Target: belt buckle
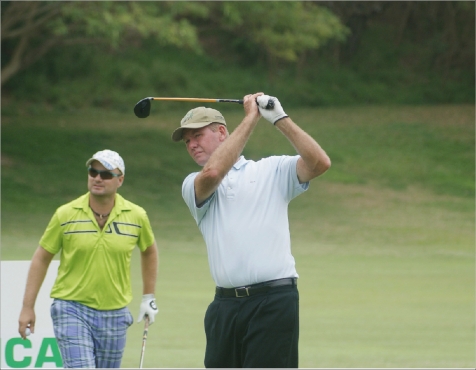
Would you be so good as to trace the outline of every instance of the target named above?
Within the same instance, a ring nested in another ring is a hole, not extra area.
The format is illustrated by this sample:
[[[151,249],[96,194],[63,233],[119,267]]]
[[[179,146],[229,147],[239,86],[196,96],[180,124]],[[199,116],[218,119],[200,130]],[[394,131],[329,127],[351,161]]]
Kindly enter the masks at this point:
[[[235,296],[239,298],[249,296],[249,294],[248,287],[241,287],[239,288],[235,288]],[[240,290],[242,291],[244,290],[245,295],[240,295]]]

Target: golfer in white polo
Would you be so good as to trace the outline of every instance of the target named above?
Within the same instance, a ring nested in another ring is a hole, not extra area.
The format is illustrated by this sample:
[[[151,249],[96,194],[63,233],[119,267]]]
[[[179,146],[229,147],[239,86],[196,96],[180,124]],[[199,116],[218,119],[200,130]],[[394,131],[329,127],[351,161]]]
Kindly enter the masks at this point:
[[[278,99],[259,93],[243,97],[245,117],[232,134],[228,133],[225,120],[221,113],[211,108],[199,107],[188,112],[172,135],[174,141],[184,141],[188,152],[198,165],[203,166],[201,171],[189,175],[183,182],[182,195],[198,225],[206,243],[211,274],[216,284],[215,296],[206,313],[205,320],[206,344],[205,366],[218,368],[231,367],[273,368],[298,367],[299,307],[295,261],[292,255],[287,208],[291,200],[308,189],[310,180],[324,173],[330,166],[330,159],[317,142],[293,122],[285,113]],[[248,160],[241,155],[247,141],[262,115],[287,137],[298,153],[294,156],[273,156],[256,161]],[[274,102],[274,109],[264,109],[270,99]]]

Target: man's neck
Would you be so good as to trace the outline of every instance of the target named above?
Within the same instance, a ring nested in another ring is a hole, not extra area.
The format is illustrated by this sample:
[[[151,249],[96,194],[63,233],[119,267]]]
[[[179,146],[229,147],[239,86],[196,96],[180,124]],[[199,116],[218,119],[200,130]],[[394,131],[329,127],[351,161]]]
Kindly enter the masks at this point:
[[[115,202],[115,195],[111,196],[103,197],[93,196],[95,195],[90,194],[89,205],[95,213],[96,212],[102,214],[106,214],[110,213],[110,212],[114,206]]]

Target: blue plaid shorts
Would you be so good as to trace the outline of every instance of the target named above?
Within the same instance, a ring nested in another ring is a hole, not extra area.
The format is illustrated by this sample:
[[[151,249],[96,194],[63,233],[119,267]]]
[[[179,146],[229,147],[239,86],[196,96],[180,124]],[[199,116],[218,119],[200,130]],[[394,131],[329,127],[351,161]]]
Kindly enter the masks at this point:
[[[103,311],[94,309],[73,301],[54,299],[51,308],[51,314],[55,335],[62,357],[64,368],[119,368],[120,366],[126,342],[126,330],[133,322],[133,317],[127,307],[116,310]]]

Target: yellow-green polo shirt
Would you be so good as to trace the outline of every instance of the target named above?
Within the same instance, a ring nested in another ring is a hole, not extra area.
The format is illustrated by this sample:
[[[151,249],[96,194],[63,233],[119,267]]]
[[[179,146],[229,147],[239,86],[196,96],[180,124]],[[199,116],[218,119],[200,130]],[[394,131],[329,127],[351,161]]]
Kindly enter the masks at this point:
[[[116,193],[115,204],[103,229],[100,229],[89,206],[89,192],[73,201],[58,208],[53,216],[40,241],[40,246],[50,253],[55,254],[61,251],[60,260],[57,277],[50,296],[56,298],[75,301],[97,310],[112,310],[124,307],[132,300],[132,293],[130,277],[130,263],[133,250],[136,245],[142,252],[154,243],[154,235],[147,214],[143,208],[126,200],[120,195]]]

